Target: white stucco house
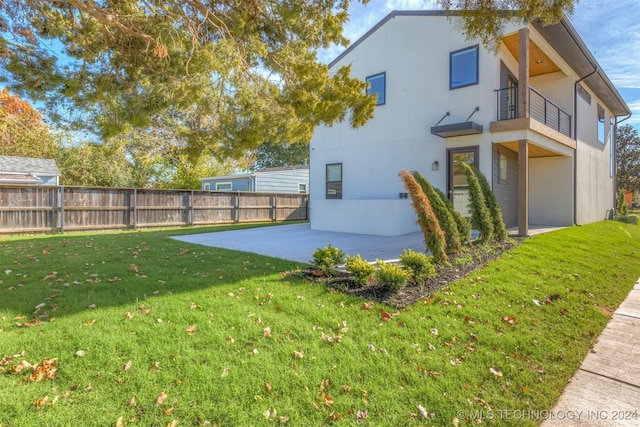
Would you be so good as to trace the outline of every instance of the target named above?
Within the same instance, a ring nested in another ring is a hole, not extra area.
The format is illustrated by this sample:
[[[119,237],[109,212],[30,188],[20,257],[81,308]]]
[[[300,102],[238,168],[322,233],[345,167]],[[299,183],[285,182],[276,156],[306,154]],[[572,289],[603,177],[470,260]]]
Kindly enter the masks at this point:
[[[605,218],[615,199],[615,157],[613,137],[616,125],[630,116],[631,111],[566,17],[557,24],[545,27],[537,23],[507,25],[497,52],[487,49],[481,43],[467,40],[460,30],[460,16],[447,16],[441,11],[397,11],[391,13],[330,63],[330,71],[350,64],[352,75],[370,83],[368,91],[378,95],[375,117],[362,128],[352,129],[347,122],[317,128],[310,145],[310,200],[312,229],[380,235],[400,235],[418,230],[415,216],[398,175],[401,170],[417,170],[434,185],[446,193],[459,211],[466,212],[468,191],[465,178],[455,164],[459,161],[471,162],[486,175],[499,202],[507,227],[518,227],[519,235],[526,235],[531,225],[561,226],[594,222]]]

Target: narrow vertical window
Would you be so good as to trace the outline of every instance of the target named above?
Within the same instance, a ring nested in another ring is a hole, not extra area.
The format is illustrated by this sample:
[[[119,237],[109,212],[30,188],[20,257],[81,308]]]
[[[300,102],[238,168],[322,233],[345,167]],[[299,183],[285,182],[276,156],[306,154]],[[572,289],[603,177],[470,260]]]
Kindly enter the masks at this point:
[[[326,199],[342,199],[342,163],[337,163],[333,164],[326,164]]]
[[[599,104],[597,104],[597,114],[598,118],[597,129],[597,133],[598,141],[603,144],[605,144],[605,112],[603,107]]]
[[[377,95],[376,105],[384,105],[386,102],[386,73],[384,72],[366,78],[366,82],[368,83],[368,87],[366,91],[367,95]]]
[[[501,153],[500,152],[499,159],[499,183],[502,184],[507,184],[507,176],[508,160],[506,155]]]
[[[467,48],[456,51],[450,53],[450,90],[477,84],[479,83],[479,48],[477,45],[472,47]]]

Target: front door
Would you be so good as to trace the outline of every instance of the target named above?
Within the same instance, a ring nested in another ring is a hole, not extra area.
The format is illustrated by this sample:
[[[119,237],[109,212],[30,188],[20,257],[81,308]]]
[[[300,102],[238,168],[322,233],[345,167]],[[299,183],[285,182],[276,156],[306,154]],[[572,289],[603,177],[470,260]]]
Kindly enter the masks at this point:
[[[462,163],[465,163],[473,167],[478,168],[478,146],[448,150],[448,165],[447,169],[448,179],[448,195],[455,209],[461,214],[466,217],[470,217],[471,213],[470,208],[469,187]]]

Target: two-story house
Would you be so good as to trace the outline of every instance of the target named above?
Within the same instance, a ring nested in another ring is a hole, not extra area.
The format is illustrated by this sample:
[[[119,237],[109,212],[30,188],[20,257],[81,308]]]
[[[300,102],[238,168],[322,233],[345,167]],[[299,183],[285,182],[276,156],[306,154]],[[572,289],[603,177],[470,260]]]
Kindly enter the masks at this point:
[[[536,23],[507,25],[496,52],[468,39],[461,33],[460,16],[446,16],[442,11],[397,11],[391,13],[330,63],[331,71],[350,64],[352,75],[369,83],[369,92],[378,96],[375,117],[360,129],[352,129],[347,122],[318,128],[310,145],[311,229],[382,235],[400,235],[418,230],[415,216],[398,175],[400,170],[417,170],[450,198],[457,210],[466,213],[468,209],[468,187],[458,162],[467,162],[479,168],[490,181],[508,227],[518,227],[519,235],[526,235],[531,225],[561,226],[594,222],[605,218],[615,199],[615,154],[613,137],[618,123],[631,115],[629,108],[566,17],[556,25],[543,26]]]

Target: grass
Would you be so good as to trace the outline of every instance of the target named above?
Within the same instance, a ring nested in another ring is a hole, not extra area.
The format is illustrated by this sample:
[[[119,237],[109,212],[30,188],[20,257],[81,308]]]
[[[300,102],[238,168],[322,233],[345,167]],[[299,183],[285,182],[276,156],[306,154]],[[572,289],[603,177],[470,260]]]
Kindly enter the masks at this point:
[[[0,241],[0,356],[21,355],[0,363],[0,426],[107,426],[116,424],[150,426],[243,425],[450,425],[455,416],[462,425],[476,424],[467,415],[480,410],[549,410],[609,319],[610,314],[626,296],[639,276],[640,227],[611,221],[538,235],[469,277],[400,312],[391,313],[391,308],[325,290],[290,273],[298,264],[251,254],[187,244],[167,237],[203,229],[8,238]],[[23,360],[33,364],[57,357],[56,378],[30,382],[31,368],[14,373]],[[485,420],[489,425],[511,425],[514,420]],[[537,425],[537,420],[519,420],[518,425]],[[418,405],[426,409],[427,420],[422,417]]]

